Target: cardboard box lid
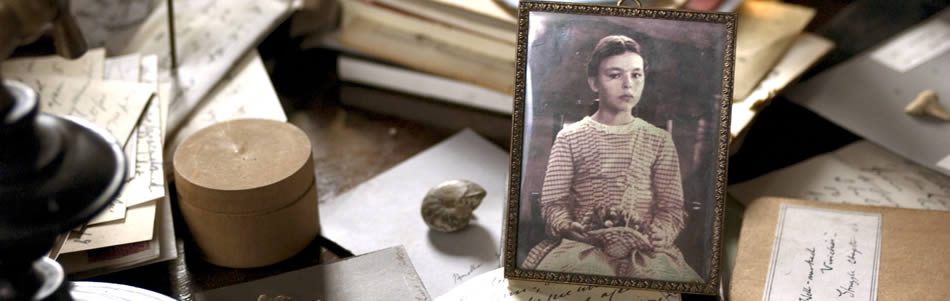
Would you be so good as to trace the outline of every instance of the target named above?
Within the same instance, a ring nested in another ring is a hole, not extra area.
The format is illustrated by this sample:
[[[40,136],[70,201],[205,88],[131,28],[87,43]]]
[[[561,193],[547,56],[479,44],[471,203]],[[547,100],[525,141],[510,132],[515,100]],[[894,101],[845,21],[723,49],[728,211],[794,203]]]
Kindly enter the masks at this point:
[[[233,214],[251,214],[283,207],[299,199],[312,185],[314,178],[311,144],[305,133],[292,124],[267,119],[238,119],[214,124],[191,135],[176,150],[173,160],[176,185],[181,200],[199,208],[213,212]]]

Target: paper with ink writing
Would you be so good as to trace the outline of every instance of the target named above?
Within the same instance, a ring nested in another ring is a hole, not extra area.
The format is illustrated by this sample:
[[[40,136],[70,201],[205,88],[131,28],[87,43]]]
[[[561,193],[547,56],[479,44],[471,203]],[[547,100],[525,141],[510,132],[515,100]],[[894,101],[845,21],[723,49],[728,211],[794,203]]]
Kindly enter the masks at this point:
[[[146,105],[152,97],[155,88],[150,85],[129,82],[82,79],[53,76],[27,75],[13,75],[6,78],[19,80],[33,88],[40,97],[40,110],[47,113],[58,115],[79,117],[90,121],[106,129],[123,145],[128,141],[134,128]]]
[[[205,101],[196,108],[190,119],[185,122],[176,135],[166,142],[165,151],[169,164],[176,148],[187,137],[201,129],[221,121],[243,118],[261,118],[282,121],[288,121],[276,93],[261,59],[256,50],[252,50],[238,61],[235,66],[208,95]],[[173,170],[167,167],[169,173]]]
[[[783,204],[779,216],[763,301],[782,300],[816,301],[821,300],[849,300],[876,301],[878,270],[880,258],[881,234],[881,214],[823,209]]]
[[[154,53],[159,55],[159,64],[162,71],[161,81],[171,83],[170,106],[167,123],[172,133],[185,122],[195,108],[215,85],[237,61],[289,12],[290,2],[285,0],[243,1],[210,0],[200,1],[179,1],[175,2],[176,11],[175,18],[178,67],[174,77],[169,71],[170,63],[166,16],[167,8],[163,5],[156,9],[131,40],[122,53]]]
[[[744,204],[764,196],[776,196],[836,203],[950,211],[950,178],[926,168],[888,151],[879,146],[868,141],[859,141],[832,152],[820,155],[794,165],[745,182],[730,186],[728,193]]]
[[[57,55],[39,57],[21,58],[11,59],[3,62],[2,66],[2,70],[5,76],[10,77],[10,75],[29,75],[33,76],[42,75],[52,75],[90,79],[103,79],[105,50],[101,48],[88,50],[81,58],[73,60],[67,59]]]

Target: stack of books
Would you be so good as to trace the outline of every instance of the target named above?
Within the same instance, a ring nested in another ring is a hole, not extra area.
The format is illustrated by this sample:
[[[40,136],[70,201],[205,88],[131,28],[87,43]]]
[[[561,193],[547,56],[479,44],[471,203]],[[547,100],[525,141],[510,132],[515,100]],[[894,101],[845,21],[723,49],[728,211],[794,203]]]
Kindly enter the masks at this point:
[[[510,115],[512,111],[516,69],[518,25],[517,12],[509,8],[504,2],[492,0],[439,0],[423,1],[401,0],[341,0],[340,27],[322,39],[321,46],[339,51],[338,72],[342,84],[340,97],[342,104],[455,130],[476,124],[484,128],[473,128],[489,138],[505,141],[510,134]],[[690,1],[677,4],[682,9],[734,11],[738,16],[732,136],[741,142],[741,135],[766,103],[833,48],[833,43],[819,36],[802,32],[816,12],[811,8],[774,1],[751,1]],[[501,121],[490,129],[483,125]]]
[[[340,99],[344,105],[411,120],[454,131],[469,127],[497,142],[508,141],[515,80],[517,21],[514,14],[494,0],[443,0],[423,1],[401,0],[341,0],[340,28],[321,39],[320,46],[339,51],[337,69],[341,80]]]

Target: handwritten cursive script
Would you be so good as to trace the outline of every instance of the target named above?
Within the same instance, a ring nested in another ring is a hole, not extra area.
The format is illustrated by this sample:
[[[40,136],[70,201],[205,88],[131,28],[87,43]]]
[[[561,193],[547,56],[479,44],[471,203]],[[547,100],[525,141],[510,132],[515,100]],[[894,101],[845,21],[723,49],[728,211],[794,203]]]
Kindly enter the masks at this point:
[[[453,273],[453,278],[456,284],[462,281],[467,277],[471,275],[476,270],[482,266],[482,265],[483,264],[479,263],[477,264],[472,264],[469,266],[469,270],[465,273],[461,274],[455,273]]]
[[[855,296],[855,287],[859,285],[859,282],[856,276],[856,271],[851,270],[847,274],[849,277],[848,283],[845,287],[844,285],[836,289],[839,298],[840,297],[846,295],[852,298],[856,297]]]
[[[837,233],[834,233],[832,239],[826,240],[827,244],[826,249],[828,251],[827,260],[823,262],[823,267],[819,270],[823,273],[834,270],[833,269],[835,250],[835,243],[836,245],[835,238],[837,237]]]

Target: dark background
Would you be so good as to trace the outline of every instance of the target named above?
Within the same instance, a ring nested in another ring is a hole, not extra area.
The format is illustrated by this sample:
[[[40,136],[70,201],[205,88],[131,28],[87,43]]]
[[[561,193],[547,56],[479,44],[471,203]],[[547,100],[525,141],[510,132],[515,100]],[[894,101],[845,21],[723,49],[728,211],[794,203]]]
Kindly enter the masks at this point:
[[[525,115],[525,134],[519,224],[518,263],[523,260],[531,248],[546,237],[537,201],[539,197],[551,146],[557,133],[564,125],[580,120],[596,111],[595,95],[587,84],[587,66],[590,54],[598,41],[606,35],[625,35],[637,41],[646,62],[646,81],[641,100],[634,109],[635,116],[671,133],[678,153],[683,184],[686,227],[675,242],[695,271],[706,279],[709,275],[712,246],[712,215],[715,204],[715,173],[718,125],[720,111],[726,29],[724,24],[644,18],[609,17],[538,12],[531,12],[527,53],[530,81],[526,90]]]

